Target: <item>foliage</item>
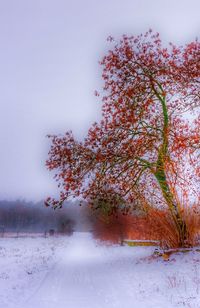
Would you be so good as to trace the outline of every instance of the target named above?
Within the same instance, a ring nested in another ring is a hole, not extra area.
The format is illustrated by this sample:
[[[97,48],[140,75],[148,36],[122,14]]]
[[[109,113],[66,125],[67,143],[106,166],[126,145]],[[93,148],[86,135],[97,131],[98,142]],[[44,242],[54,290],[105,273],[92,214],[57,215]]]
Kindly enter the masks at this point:
[[[128,215],[124,215],[120,213],[118,215],[114,214],[111,215],[106,217],[101,214],[99,214],[96,218],[95,224],[93,226],[93,236],[97,239],[101,240],[102,241],[107,241],[111,243],[118,243],[122,244],[123,240],[127,238],[128,231],[130,226],[130,220]]]
[[[179,245],[183,245],[185,239],[186,225],[174,196],[172,188],[178,193],[188,184],[187,195],[199,202],[200,190],[200,162],[199,158],[200,140],[200,117],[198,113],[200,105],[200,43],[196,40],[184,46],[178,47],[170,43],[168,48],[163,47],[158,33],[154,33],[150,29],[147,33],[136,36],[123,36],[119,42],[115,44],[111,38],[112,48],[102,60],[104,87],[102,97],[102,119],[99,124],[94,123],[89,130],[84,142],[76,141],[71,131],[62,136],[50,136],[52,143],[47,164],[48,170],[56,170],[55,177],[61,190],[59,202],[48,197],[47,203],[51,203],[55,207],[59,207],[70,196],[80,196],[94,204],[96,199],[101,195],[106,196],[111,205],[116,203],[116,195],[118,200],[123,200],[123,209],[126,213],[132,210],[132,204],[138,204],[142,199],[150,200],[155,207],[167,206],[172,220],[179,235]]]

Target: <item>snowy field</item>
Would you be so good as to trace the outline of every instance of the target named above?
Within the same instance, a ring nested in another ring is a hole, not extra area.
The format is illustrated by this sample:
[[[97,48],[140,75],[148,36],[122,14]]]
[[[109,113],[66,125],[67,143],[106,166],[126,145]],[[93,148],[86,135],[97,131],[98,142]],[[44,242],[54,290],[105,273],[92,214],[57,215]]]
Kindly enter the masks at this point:
[[[179,307],[200,308],[200,252],[196,251],[185,253],[174,254],[170,257],[170,261],[164,261],[161,257],[151,258],[155,247],[137,247],[100,245],[92,239],[91,235],[86,233],[75,233],[72,237],[30,238],[0,238],[0,308],[102,308],[170,308]]]

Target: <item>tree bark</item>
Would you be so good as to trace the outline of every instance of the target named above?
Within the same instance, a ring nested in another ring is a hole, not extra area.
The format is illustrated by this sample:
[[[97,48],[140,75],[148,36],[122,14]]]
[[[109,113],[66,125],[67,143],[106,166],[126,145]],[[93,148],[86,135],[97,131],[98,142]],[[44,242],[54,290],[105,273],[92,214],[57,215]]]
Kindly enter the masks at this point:
[[[181,217],[179,209],[174,199],[173,193],[172,193],[168,184],[165,170],[165,166],[166,156],[170,154],[168,154],[168,147],[169,139],[168,141],[169,122],[168,111],[165,97],[164,92],[161,85],[157,83],[159,88],[159,92],[153,85],[154,94],[155,93],[162,106],[163,116],[162,140],[162,142],[158,153],[158,157],[156,163],[156,170],[154,174],[161,189],[164,198],[172,215],[174,221],[176,225],[179,236],[179,246],[185,246],[185,241],[187,237],[187,227],[183,217]]]
[[[187,227],[183,217],[181,217],[178,207],[179,206],[175,203],[173,195],[167,182],[164,166],[159,166],[159,169],[156,170],[155,175],[155,176],[160,187],[162,192],[162,194],[167,204],[175,224],[176,224],[177,229],[179,236],[179,246],[183,247],[186,244],[185,241],[187,237]]]

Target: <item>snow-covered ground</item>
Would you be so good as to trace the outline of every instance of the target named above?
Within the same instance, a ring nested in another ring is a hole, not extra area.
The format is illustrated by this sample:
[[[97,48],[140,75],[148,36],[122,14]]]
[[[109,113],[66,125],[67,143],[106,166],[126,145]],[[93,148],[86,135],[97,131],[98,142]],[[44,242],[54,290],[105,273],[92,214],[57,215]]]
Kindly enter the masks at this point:
[[[185,253],[175,254],[170,257],[170,261],[164,261],[160,258],[151,258],[155,247],[143,247],[111,246],[101,245],[92,239],[91,235],[87,233],[75,233],[72,237],[68,237],[0,239],[0,308],[99,308],[173,308],[182,307],[195,308],[200,307],[200,252],[196,251]]]

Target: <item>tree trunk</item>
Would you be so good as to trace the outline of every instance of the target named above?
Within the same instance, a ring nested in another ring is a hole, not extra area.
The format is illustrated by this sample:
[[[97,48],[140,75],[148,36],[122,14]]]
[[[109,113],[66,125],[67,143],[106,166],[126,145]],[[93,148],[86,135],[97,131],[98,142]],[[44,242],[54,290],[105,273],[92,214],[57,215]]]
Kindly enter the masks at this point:
[[[162,192],[162,194],[165,200],[172,215],[174,221],[176,225],[179,236],[179,246],[183,247],[187,238],[187,227],[183,217],[181,217],[178,207],[174,200],[173,193],[172,193],[168,184],[167,181],[164,168],[161,163],[157,169],[155,173],[155,176],[158,182]]]

